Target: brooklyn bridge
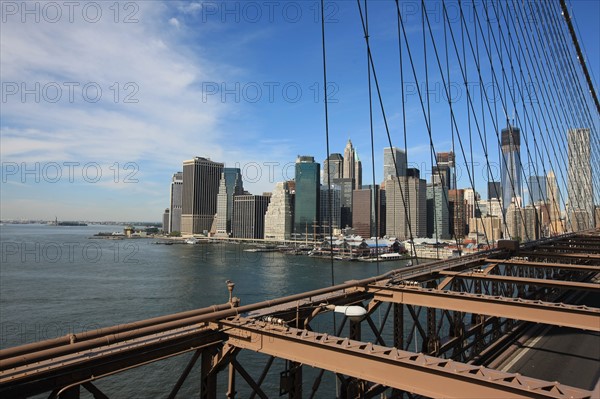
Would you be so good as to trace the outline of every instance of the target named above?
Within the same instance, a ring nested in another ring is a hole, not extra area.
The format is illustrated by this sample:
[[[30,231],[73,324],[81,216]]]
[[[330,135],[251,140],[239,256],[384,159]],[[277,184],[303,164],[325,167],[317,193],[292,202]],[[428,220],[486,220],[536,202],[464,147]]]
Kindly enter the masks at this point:
[[[424,118],[431,154],[431,171],[444,181],[431,126],[429,73],[440,81],[448,117],[447,131],[456,157],[464,166],[472,190],[480,183],[473,167],[473,153],[485,159],[484,174],[491,175],[496,161],[504,172],[499,230],[502,240],[493,232],[497,228],[482,221],[477,229],[480,252],[428,262],[415,257],[412,264],[386,273],[249,304],[235,294],[235,277],[217,289],[228,290],[229,302],[8,348],[0,350],[0,392],[5,399],[40,395],[51,398],[108,397],[98,385],[103,379],[175,357],[186,357],[186,363],[170,386],[164,386],[164,397],[176,398],[185,382],[198,381],[200,398],[269,397],[408,398],[600,398],[600,241],[598,195],[600,191],[600,174],[590,172],[600,159],[599,101],[565,0],[438,1],[441,19],[430,21],[425,0],[410,2],[422,22],[422,44],[407,40],[403,1],[389,1],[390,10],[397,14],[398,47],[400,64],[399,73],[403,79],[426,83],[412,98],[414,117]],[[388,127],[391,109],[385,103],[377,67],[383,56],[370,47],[368,1],[356,1],[373,113],[381,116],[390,147],[394,146]],[[526,164],[536,176],[552,176],[556,189],[548,189],[543,207],[522,207],[521,181],[530,195],[540,182],[523,178]],[[398,180],[398,201],[405,208],[407,237],[416,240],[416,223],[410,219],[410,191]],[[327,88],[327,29],[322,23],[323,86]],[[454,104],[450,92],[454,84],[466,89],[466,99]],[[473,78],[482,88],[487,80],[499,92],[468,91]],[[415,66],[416,46],[428,67],[423,71]],[[437,194],[452,202],[457,190],[441,191]],[[329,135],[325,100],[325,135]],[[463,245],[456,234],[456,247]],[[515,144],[521,153],[514,157]]]

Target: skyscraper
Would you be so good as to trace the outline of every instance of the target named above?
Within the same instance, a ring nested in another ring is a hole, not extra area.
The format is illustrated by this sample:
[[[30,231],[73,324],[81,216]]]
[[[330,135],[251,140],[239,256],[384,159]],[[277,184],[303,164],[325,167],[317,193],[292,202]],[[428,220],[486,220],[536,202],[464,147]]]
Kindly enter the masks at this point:
[[[594,227],[594,197],[592,181],[590,136],[590,129],[586,128],[584,129],[570,129],[567,136],[568,142],[568,180],[567,185],[569,209],[570,211],[567,216],[569,221],[569,226],[573,231],[577,231],[592,228]]]
[[[329,178],[331,179],[331,183],[333,183],[333,179],[338,179],[343,177],[344,159],[341,154],[337,153],[331,153],[329,158],[324,161],[323,166],[322,182],[326,185],[328,184],[328,174],[327,172],[329,167]]]
[[[269,205],[265,214],[264,239],[281,240],[288,240],[291,238],[293,218],[293,205],[287,182],[278,182],[273,191]]]
[[[314,161],[314,157],[310,156],[298,156],[295,166],[295,203],[294,208],[295,212],[294,219],[294,233],[301,235],[311,235],[319,233],[315,230],[319,224],[320,206],[320,165]]]
[[[406,239],[411,237],[425,237],[427,230],[426,187],[426,181],[419,178],[420,174],[418,169],[408,168],[406,172],[406,177],[399,179],[393,177],[384,181],[386,194],[386,235],[390,237],[395,237],[399,239]]]
[[[383,160],[384,164],[383,169],[383,176],[384,180],[391,176],[405,176],[406,172],[407,164],[407,159],[405,151],[395,147],[386,147],[383,151]]]
[[[511,202],[515,201],[519,207],[522,203],[521,165],[520,154],[520,129],[509,124],[506,128],[502,129],[501,134],[501,149],[502,153],[501,170],[502,201],[504,210],[507,210]]]
[[[323,234],[328,235],[333,232],[334,229],[339,229],[341,226],[341,187],[332,183],[329,189],[326,185],[322,185],[320,189],[320,217]],[[331,220],[331,231],[328,227]]]
[[[244,192],[241,171],[239,168],[224,168],[221,176],[217,201],[217,213],[215,217],[215,236],[220,237],[228,237],[232,231],[232,226],[233,202],[234,196],[243,194]]]
[[[502,198],[502,194],[501,183],[499,182],[490,181],[489,183],[488,181],[488,200],[495,199],[500,199]]]
[[[353,218],[352,225],[355,232],[364,238],[375,237],[382,237],[385,233],[385,210],[383,207],[381,195],[382,192],[377,184],[374,186],[370,185],[353,191]]]
[[[233,237],[238,238],[245,238],[260,239],[264,238],[264,224],[265,216],[271,196],[263,195],[238,195],[234,197],[233,206],[232,233]]]
[[[177,232],[181,232],[182,199],[183,187],[183,172],[178,172],[173,175],[171,184],[170,189],[170,204],[169,221],[168,228],[164,231],[168,233]]]
[[[354,148],[350,139],[349,139],[346,145],[344,150],[343,161],[343,178],[348,178],[355,179],[355,152]]]
[[[477,208],[477,202],[480,198],[478,193],[471,188],[467,188],[463,190],[465,203],[465,217],[467,221],[471,218],[480,217],[477,213],[478,209]]]
[[[168,208],[166,208],[163,215],[163,231],[166,235],[167,234],[169,233],[168,229],[169,227],[170,213],[170,209]]]
[[[349,178],[354,180],[354,188],[357,189],[362,185],[362,164],[359,158],[355,149],[352,144],[351,140],[349,139],[344,150],[343,163],[343,178]]]
[[[448,194],[449,198],[450,217],[450,232],[454,238],[462,240],[466,234],[466,221],[467,223],[465,212],[465,194],[464,189],[459,189],[455,190],[449,190]]]
[[[355,151],[355,185],[358,189],[362,187],[362,163],[359,158],[358,154],[359,153]]]
[[[507,209],[506,216],[507,231],[510,239],[517,239],[524,242],[535,240],[539,238],[539,221],[536,208],[533,206],[527,206],[523,208],[519,207],[516,203],[511,203]]]
[[[183,192],[182,203],[181,232],[184,234],[199,234],[210,230],[212,225],[217,208],[217,197],[219,186],[220,178],[224,167],[223,163],[214,162],[208,159],[201,157],[195,157],[194,159],[183,162]]]
[[[436,158],[437,166],[434,166],[433,170],[433,174],[434,178],[432,180],[433,183],[437,183],[437,179],[441,177],[442,183],[449,189],[455,189],[456,182],[455,173],[455,154],[451,151],[449,152],[440,152],[436,154]]]
[[[340,227],[344,228],[352,226],[352,193],[354,189],[354,179],[346,178],[340,179],[335,179],[331,182],[339,187],[341,191],[340,193],[341,197],[341,222]]]
[[[564,226],[561,220],[561,205],[560,194],[556,177],[553,171],[551,169],[546,176],[546,194],[548,202],[548,209],[550,221],[550,234],[555,235],[564,233]]]
[[[529,176],[528,181],[528,187],[530,200],[530,204],[535,204],[541,202],[546,202],[547,200],[546,194],[547,190],[546,185],[546,176]]]
[[[439,239],[450,239],[449,218],[448,193],[447,186],[440,184],[431,183],[427,185],[426,189],[427,205],[427,236]],[[434,181],[436,176],[431,176]]]

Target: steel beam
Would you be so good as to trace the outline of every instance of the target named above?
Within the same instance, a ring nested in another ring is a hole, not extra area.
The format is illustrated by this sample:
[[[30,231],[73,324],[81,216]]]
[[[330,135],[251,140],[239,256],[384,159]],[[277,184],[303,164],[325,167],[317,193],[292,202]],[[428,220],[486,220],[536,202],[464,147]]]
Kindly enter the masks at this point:
[[[600,292],[600,284],[596,283],[589,283],[573,281],[555,280],[508,276],[480,273],[471,271],[469,272],[461,272],[441,271],[439,274],[456,278],[479,279],[483,280],[508,283],[517,284],[555,287],[569,289],[586,290],[596,292]]]
[[[563,253],[544,251],[545,252],[527,251],[520,251],[518,255],[523,256],[530,257],[549,258],[570,259],[574,259],[581,263],[588,260],[595,261],[600,261],[600,255],[595,254],[581,253]]]
[[[535,262],[516,260],[485,259],[488,263],[498,265],[510,265],[532,267],[542,268],[557,269],[569,270],[587,272],[600,272],[600,265],[587,265],[571,264],[557,263]]]
[[[514,298],[498,297],[480,294],[474,294],[413,287],[388,287],[373,285],[366,288],[368,292],[372,292],[376,300],[442,309],[529,321],[553,325],[564,326],[594,331],[600,331],[600,309],[583,306],[578,306]]]
[[[202,326],[194,326],[168,333],[161,333],[151,337],[139,338],[126,342],[107,344],[100,348],[85,351],[0,371],[0,395],[4,398],[29,396],[61,388],[77,383],[81,383],[107,375],[191,351],[223,341],[225,336],[220,332],[206,329]]]
[[[526,398],[591,398],[592,392],[562,385],[556,381],[552,383],[494,370],[453,361],[371,344],[298,329],[277,327],[253,319],[238,318],[220,323],[229,336],[228,343],[237,347],[286,359],[337,373],[425,396],[436,398]]]

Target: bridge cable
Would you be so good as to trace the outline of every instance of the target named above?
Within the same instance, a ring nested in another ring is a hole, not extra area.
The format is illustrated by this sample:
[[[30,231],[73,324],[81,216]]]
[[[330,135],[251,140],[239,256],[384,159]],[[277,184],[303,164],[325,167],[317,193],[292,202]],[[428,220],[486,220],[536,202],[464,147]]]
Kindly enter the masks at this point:
[[[323,78],[324,88],[324,103],[325,125],[326,145],[327,159],[329,160],[330,153],[329,144],[329,131],[328,108],[327,78],[326,55],[325,27],[324,0],[321,0],[321,33]],[[330,259],[331,281],[331,286],[335,285],[334,265],[333,256],[333,251],[332,244],[333,246],[332,215],[332,209],[333,211],[331,195],[332,194],[330,178],[331,180],[331,173],[328,161],[327,173],[328,195],[329,210],[328,214],[329,218],[330,242]],[[333,320],[333,326],[335,332],[336,330],[336,323],[335,312],[332,312]]]

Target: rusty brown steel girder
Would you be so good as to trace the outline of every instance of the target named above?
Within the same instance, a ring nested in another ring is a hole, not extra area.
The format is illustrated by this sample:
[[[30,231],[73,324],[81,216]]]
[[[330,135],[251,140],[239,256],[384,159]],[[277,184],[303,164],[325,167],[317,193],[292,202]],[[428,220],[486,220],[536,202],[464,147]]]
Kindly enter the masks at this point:
[[[375,300],[421,306],[493,316],[582,329],[593,331],[600,331],[600,309],[583,306],[579,306],[514,298],[438,290],[415,287],[388,287],[376,285],[371,285],[364,289],[373,293]]]
[[[59,389],[75,384],[80,384],[125,370],[212,345],[222,342],[225,337],[221,332],[212,330],[203,325],[194,326],[118,343],[107,343],[101,347],[47,360],[8,369],[3,368],[0,372],[0,397],[5,398],[19,398]]]
[[[123,333],[134,330],[183,319],[207,314],[229,309],[233,307],[231,303],[216,305],[204,308],[162,316],[135,322],[83,332],[78,334],[70,334],[65,336],[10,348],[0,350],[0,360],[6,359],[32,352],[37,352],[47,349],[91,340],[100,337],[104,337]]]
[[[518,255],[526,257],[542,258],[561,259],[565,259],[576,260],[581,263],[588,261],[600,262],[600,255],[583,253],[560,253],[544,251],[545,252],[529,251],[520,251]]]
[[[538,262],[534,262],[519,260],[508,260],[490,259],[486,259],[486,262],[488,262],[492,265],[510,265],[531,267],[546,268],[569,270],[587,272],[600,272],[600,265],[584,265],[574,264],[554,263]]]
[[[567,252],[570,253],[579,253],[583,251],[587,253],[591,253],[596,254],[600,253],[600,248],[597,244],[593,246],[584,246],[575,244],[571,245],[566,245],[543,245],[536,247],[537,250],[544,251],[555,251],[561,253]]]
[[[359,379],[381,384],[385,386],[435,398],[551,398],[591,398],[592,392],[562,385],[557,382],[548,382],[453,361],[353,340],[293,328],[270,325],[256,320],[238,317],[232,320],[224,320],[219,323],[221,329],[225,328],[229,337],[228,343],[236,347],[274,356]]]
[[[500,275],[481,273],[472,271],[466,272],[460,272],[442,271],[438,274],[445,276],[449,276],[454,278],[477,279],[524,285],[530,285],[556,287],[570,289],[586,290],[596,292],[600,292],[600,284],[596,283],[590,283],[573,281],[555,280],[521,277],[506,276]]]

